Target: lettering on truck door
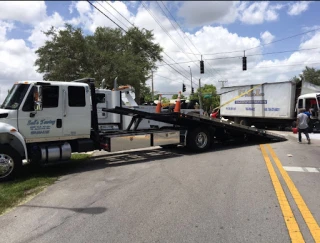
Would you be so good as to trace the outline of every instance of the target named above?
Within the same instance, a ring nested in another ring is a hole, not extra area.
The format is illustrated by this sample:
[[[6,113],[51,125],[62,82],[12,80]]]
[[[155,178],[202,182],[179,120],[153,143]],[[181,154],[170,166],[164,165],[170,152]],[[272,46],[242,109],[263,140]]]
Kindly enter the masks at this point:
[[[59,86],[49,85],[43,85],[42,88],[42,98],[43,110],[35,112],[34,109],[34,100],[33,98],[34,86],[31,88],[23,105],[20,107],[18,115],[18,127],[21,134],[25,137],[27,142],[32,142],[51,141],[58,140],[62,135],[63,124],[62,123],[62,115],[61,90]]]

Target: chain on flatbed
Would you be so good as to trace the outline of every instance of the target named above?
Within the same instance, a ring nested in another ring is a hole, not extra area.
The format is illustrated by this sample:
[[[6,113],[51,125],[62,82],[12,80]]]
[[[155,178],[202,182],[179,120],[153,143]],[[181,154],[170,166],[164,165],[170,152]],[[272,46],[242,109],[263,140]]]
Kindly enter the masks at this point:
[[[284,136],[277,134],[264,130],[233,123],[231,122],[204,116],[197,114],[169,113],[165,112],[159,113],[151,113],[132,109],[130,108],[116,107],[113,109],[103,109],[103,111],[108,112],[124,115],[133,116],[139,118],[152,120],[166,123],[174,125],[178,125],[184,127],[195,127],[198,125],[203,125],[205,124],[214,127],[218,127],[223,128],[229,131],[233,131],[239,133],[245,134],[262,138],[266,138],[275,141],[283,141],[287,140]]]

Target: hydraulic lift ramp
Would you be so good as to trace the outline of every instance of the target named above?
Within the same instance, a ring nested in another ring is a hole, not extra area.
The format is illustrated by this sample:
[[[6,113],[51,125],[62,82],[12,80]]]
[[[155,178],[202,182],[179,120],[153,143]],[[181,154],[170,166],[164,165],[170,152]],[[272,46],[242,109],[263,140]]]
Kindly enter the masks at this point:
[[[115,109],[102,109],[106,112],[110,112],[122,115],[133,116],[131,125],[135,124],[136,128],[141,120],[142,119],[148,119],[152,120],[166,123],[179,126],[188,129],[192,129],[197,127],[201,127],[212,128],[216,130],[216,135],[223,139],[224,136],[234,137],[247,137],[266,140],[269,141],[284,141],[288,140],[283,136],[264,130],[233,123],[232,125],[230,122],[199,115],[197,114],[170,113],[162,112],[164,113],[152,113],[141,111],[136,110],[128,108],[118,107],[113,108]]]

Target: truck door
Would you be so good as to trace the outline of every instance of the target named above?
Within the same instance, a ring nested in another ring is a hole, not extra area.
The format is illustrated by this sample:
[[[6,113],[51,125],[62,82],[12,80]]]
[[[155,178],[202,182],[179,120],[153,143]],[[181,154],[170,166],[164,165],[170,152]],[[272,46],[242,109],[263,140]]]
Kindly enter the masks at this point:
[[[79,86],[73,85],[75,86],[69,85],[71,86],[64,86],[64,95],[63,102],[65,106],[63,114],[63,121],[64,125],[63,130],[63,135],[70,139],[89,138],[91,129],[91,107],[89,87],[87,86]]]
[[[62,119],[62,111],[61,94],[61,90],[59,86],[51,85],[42,85],[42,102],[43,110],[35,112],[34,109],[34,102],[33,95],[35,86],[31,87],[29,92],[22,107],[21,106],[18,112],[18,127],[19,131],[26,139],[27,143],[34,142],[38,142],[53,141],[61,139],[63,126]]]
[[[108,102],[106,98],[106,94],[104,93],[96,93],[97,108],[98,118],[99,124],[106,123],[106,119],[108,115],[108,113],[101,110],[104,108],[108,108]]]

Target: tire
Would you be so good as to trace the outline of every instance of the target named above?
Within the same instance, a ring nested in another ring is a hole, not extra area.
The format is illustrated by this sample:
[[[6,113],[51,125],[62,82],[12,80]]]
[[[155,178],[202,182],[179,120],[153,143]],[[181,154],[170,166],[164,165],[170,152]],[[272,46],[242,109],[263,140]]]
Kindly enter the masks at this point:
[[[241,125],[245,126],[249,126],[248,120],[246,119],[241,119],[239,123]]]
[[[10,146],[8,145],[0,145],[0,181],[5,181],[14,179],[18,175],[21,170],[22,164],[22,159],[18,152]]]
[[[187,137],[187,147],[192,150],[194,151],[201,152],[205,151],[210,148],[211,144],[211,138],[210,133],[207,129],[201,128],[197,128],[191,131],[190,131]]]

